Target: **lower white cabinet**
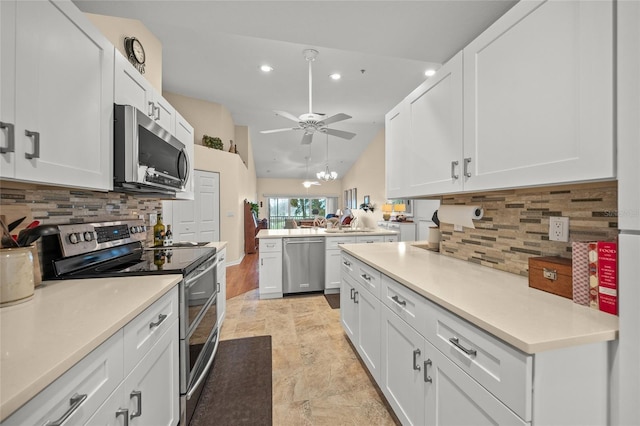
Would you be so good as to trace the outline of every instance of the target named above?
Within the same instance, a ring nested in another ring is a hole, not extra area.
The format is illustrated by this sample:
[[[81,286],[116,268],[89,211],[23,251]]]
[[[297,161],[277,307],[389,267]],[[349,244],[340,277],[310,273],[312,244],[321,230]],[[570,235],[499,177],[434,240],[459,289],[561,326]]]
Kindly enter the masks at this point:
[[[179,335],[177,311],[178,291],[176,286],[94,350],[3,422],[1,426],[35,424],[148,425],[176,425],[179,420]]]
[[[103,405],[96,412],[87,423],[91,425],[111,425],[115,426],[138,425],[156,425],[175,426],[179,420],[179,401],[178,355],[178,323],[176,319],[164,334]]]
[[[608,373],[610,352],[607,342],[583,344],[531,354],[522,352],[473,324],[383,274],[373,266],[365,263],[347,253],[343,253],[341,301],[341,320],[344,330],[367,368],[378,383],[390,405],[403,425],[558,425],[562,424],[599,425],[608,423],[609,379]]]
[[[344,277],[342,289],[340,293],[341,302],[340,307],[342,324],[350,339],[356,348],[361,358],[376,381],[380,381],[380,318],[381,303],[377,298],[357,282],[353,281],[351,277]]]
[[[217,252],[217,269],[216,269],[218,289],[217,302],[217,323],[220,331],[226,314],[226,293],[227,295],[226,286],[226,247]]]
[[[274,298],[279,298],[283,296],[283,291],[282,280],[283,276],[282,269],[282,239],[259,239],[259,291],[261,299]]]
[[[351,244],[356,242],[356,238],[352,236],[341,236],[337,237],[325,237],[325,292],[333,292],[340,291],[341,279],[341,271],[342,253],[340,249],[340,245],[345,244]]]

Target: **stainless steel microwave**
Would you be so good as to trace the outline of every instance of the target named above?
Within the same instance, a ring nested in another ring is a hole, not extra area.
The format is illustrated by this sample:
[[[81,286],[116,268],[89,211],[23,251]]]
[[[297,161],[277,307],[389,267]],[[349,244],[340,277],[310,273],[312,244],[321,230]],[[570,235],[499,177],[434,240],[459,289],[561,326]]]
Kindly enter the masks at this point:
[[[143,112],[132,106],[114,104],[114,187],[115,191],[141,193],[150,195],[157,194],[171,197],[180,192],[184,192],[189,177],[190,161],[185,145]]]

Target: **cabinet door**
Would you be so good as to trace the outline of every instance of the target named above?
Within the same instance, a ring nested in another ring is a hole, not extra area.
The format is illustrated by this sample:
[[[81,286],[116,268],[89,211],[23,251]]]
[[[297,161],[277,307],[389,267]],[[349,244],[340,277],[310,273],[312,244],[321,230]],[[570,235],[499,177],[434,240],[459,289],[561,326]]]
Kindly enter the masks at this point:
[[[151,118],[154,114],[153,103],[153,89],[150,83],[120,52],[116,51],[115,56],[115,84],[114,93],[115,103],[123,105],[131,105],[142,111],[146,112]]]
[[[176,127],[175,128],[176,113],[175,108],[164,98],[158,93],[154,91],[154,95],[153,99],[154,105],[154,118],[156,122],[171,133],[175,135]]]
[[[189,170],[189,178],[186,187],[186,191],[182,193],[178,193],[176,196],[177,199],[192,200],[194,199],[195,184],[194,169],[195,158],[194,157],[194,129],[176,110],[175,115],[175,132],[174,134],[177,139],[184,144],[190,161]]]
[[[408,123],[406,108],[406,103],[403,101],[389,112],[385,115],[385,157],[386,179],[386,198],[402,198],[408,195],[406,188],[406,177],[405,172],[408,168],[406,162],[406,154],[405,150],[406,142],[406,135]]]
[[[408,98],[409,130],[408,146],[404,155],[408,163],[409,171],[408,175],[409,195],[422,196],[420,195],[457,192],[462,190],[461,166],[463,143],[463,127],[462,52],[460,52],[439,69],[437,73],[410,94]]]
[[[480,190],[611,178],[615,177],[613,127],[613,1],[526,1],[517,4],[464,49],[464,155],[469,177],[464,184],[464,190]]]
[[[220,241],[219,220],[219,174],[210,172],[200,171],[196,171],[195,176],[197,181],[196,190],[198,213],[197,221],[198,229],[198,241]]]
[[[340,296],[340,315],[343,328],[345,332],[353,344],[357,345],[357,317],[356,306],[354,302],[355,293],[357,285],[346,274],[342,274],[342,278]]]
[[[381,308],[382,313],[381,348],[381,387],[384,394],[402,424],[421,425],[425,424],[423,365],[424,346],[425,340],[414,330],[385,306]]]
[[[16,49],[15,64],[16,123],[15,179],[100,190],[112,189],[112,167],[113,69],[114,47],[71,2],[50,0],[34,2],[17,2],[16,15]]]
[[[260,255],[259,278],[259,289],[261,298],[278,297],[282,296],[282,252],[270,252],[262,253],[261,251]]]
[[[140,425],[156,425],[173,426],[177,424],[180,418],[179,401],[179,338],[178,321],[176,320],[165,334],[149,352],[126,379],[124,389],[129,411],[131,426]]]
[[[356,322],[357,330],[357,342],[356,347],[361,358],[376,381],[380,384],[380,344],[381,304],[379,300],[360,285],[358,285],[354,295],[354,301],[357,318]]]
[[[425,355],[422,364],[425,387],[424,397],[425,425],[451,426],[458,425],[525,425],[529,424],[516,415],[485,389],[454,364],[436,348],[425,341]]]
[[[325,289],[333,289],[340,288],[341,280],[341,265],[342,259],[341,250],[327,250],[325,260]]]
[[[15,174],[15,95],[15,58],[16,40],[15,36],[16,28],[16,1],[1,1],[0,6],[0,123],[0,145],[1,149],[0,156],[0,177],[12,178]]]

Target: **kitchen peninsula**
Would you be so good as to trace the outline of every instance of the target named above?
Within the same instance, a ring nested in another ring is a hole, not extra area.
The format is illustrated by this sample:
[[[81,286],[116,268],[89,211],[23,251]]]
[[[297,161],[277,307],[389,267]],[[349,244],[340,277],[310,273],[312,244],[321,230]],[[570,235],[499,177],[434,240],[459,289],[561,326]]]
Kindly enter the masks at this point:
[[[256,237],[259,241],[259,254],[260,258],[259,269],[259,287],[261,299],[278,298],[283,297],[283,275],[285,259],[283,241],[290,238],[304,239],[313,238],[323,244],[322,255],[310,260],[313,264],[314,270],[324,267],[324,293],[336,293],[340,291],[340,246],[343,244],[397,242],[397,232],[383,229],[352,229],[348,228],[336,229],[312,228],[298,228],[296,229],[266,229],[260,230]]]
[[[473,418],[487,417],[499,424],[607,424],[610,404],[608,389],[610,362],[610,345],[618,336],[618,317],[576,304],[572,300],[531,288],[525,277],[466,262],[419,248],[408,243],[389,244],[342,245],[341,321],[346,334],[403,424],[473,424]]]

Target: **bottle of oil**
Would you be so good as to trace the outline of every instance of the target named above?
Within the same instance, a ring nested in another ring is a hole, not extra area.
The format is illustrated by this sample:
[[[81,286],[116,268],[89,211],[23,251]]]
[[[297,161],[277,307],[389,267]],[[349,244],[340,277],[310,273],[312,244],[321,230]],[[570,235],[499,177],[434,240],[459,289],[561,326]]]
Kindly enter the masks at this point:
[[[162,221],[161,215],[160,212],[157,216],[157,222],[153,228],[154,236],[154,246],[163,246],[165,231],[165,227]]]

